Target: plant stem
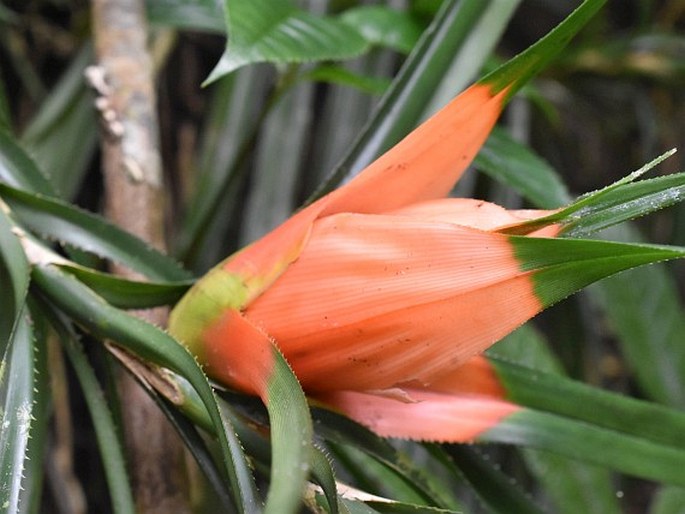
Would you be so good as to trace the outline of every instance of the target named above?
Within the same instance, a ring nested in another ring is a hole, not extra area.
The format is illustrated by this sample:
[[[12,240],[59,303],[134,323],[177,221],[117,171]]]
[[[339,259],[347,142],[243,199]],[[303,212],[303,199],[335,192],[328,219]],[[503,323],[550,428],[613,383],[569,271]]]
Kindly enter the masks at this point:
[[[117,224],[160,249],[165,249],[164,226],[164,194],[152,63],[146,44],[148,36],[142,0],[92,0],[93,28],[98,66],[90,69],[90,79],[100,96],[96,104],[103,117],[102,157],[107,216]],[[121,372],[118,385],[123,413],[125,441],[129,455],[130,469],[137,513],[190,513],[184,463],[183,445],[160,410],[130,375]],[[139,312],[141,317],[157,325],[165,324],[167,313],[165,308]],[[128,277],[135,277],[130,270],[115,266],[115,272]]]

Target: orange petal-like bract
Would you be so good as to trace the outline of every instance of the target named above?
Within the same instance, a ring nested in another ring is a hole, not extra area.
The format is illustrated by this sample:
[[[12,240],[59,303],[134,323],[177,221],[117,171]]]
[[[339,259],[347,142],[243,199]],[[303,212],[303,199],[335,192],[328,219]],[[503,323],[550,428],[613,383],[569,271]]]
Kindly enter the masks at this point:
[[[353,419],[367,426],[380,436],[444,442],[470,442],[506,417],[521,410],[519,406],[502,400],[479,395],[454,395],[422,390],[408,390],[409,400],[404,402],[378,395],[354,391],[341,391],[333,393],[322,399],[324,403],[338,409]]]
[[[506,236],[459,225],[405,216],[354,214],[337,214],[317,220],[313,225],[309,240],[298,258],[272,286],[245,308],[245,316],[274,338],[307,391],[385,389],[410,380],[427,381],[461,364],[502,337],[543,308],[534,293],[527,273],[522,272]]]
[[[194,286],[172,313],[171,332],[191,348],[213,377],[238,389],[267,398],[271,353],[269,344],[274,344],[286,358],[306,393],[364,423],[381,435],[451,441],[469,441],[519,408],[505,401],[488,366],[473,357],[544,308],[535,294],[529,271],[522,271],[507,237],[500,230],[549,214],[544,211],[509,211],[485,201],[444,198],[483,144],[502,109],[508,90],[493,93],[489,85],[480,83],[468,89],[347,184],[319,199],[258,241],[224,261]],[[535,233],[539,236],[554,236],[558,228],[550,226]],[[471,388],[454,388],[455,376]]]

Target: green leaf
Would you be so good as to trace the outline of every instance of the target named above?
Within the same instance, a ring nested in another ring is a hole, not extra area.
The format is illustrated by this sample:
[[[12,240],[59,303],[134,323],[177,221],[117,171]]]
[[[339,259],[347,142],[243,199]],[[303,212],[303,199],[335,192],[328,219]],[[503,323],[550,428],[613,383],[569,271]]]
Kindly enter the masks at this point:
[[[254,164],[250,174],[250,190],[240,222],[241,233],[239,242],[241,246],[252,242],[274,228],[290,215],[297,206],[294,200],[297,191],[301,184],[301,171],[304,167],[306,153],[292,150],[302,148],[308,144],[307,135],[310,127],[311,105],[315,98],[314,89],[311,84],[301,82],[295,87],[291,87],[271,110],[265,119],[254,154]]]
[[[48,372],[48,347],[50,334],[48,326],[41,318],[35,314],[35,302],[29,301],[27,305],[34,340],[29,350],[32,355],[31,370],[25,373],[30,374],[33,382],[31,412],[31,424],[21,487],[20,498],[20,512],[30,514],[38,512],[41,504],[46,463],[50,441],[50,423],[52,415],[52,386]]]
[[[685,456],[685,444],[681,438],[685,427],[685,414],[665,407],[604,391],[579,382],[513,364],[506,360],[490,357],[509,400],[524,407],[523,411],[504,420],[502,427],[498,425],[484,435],[484,440],[514,443],[541,449],[594,463],[646,478],[680,484],[684,480],[673,471],[683,464],[678,464]],[[613,445],[612,451],[605,451],[600,448],[607,444]],[[640,466],[641,458],[644,463],[643,470]]]
[[[685,413],[670,408],[605,391],[570,379],[511,363],[510,361],[491,356],[489,360],[496,370],[497,375],[506,391],[506,398],[525,407],[581,421],[594,426],[608,429],[634,437],[685,450],[685,442],[682,438],[682,434],[685,429]]]
[[[44,338],[36,339],[26,310],[24,310],[11,340],[0,362],[0,447],[0,508],[3,512],[14,513],[28,512],[40,495],[42,449],[37,449],[33,446],[43,442],[42,436],[35,435],[47,421],[47,410],[42,409],[48,389],[44,387],[46,370],[45,364],[46,360]],[[37,463],[32,463],[30,459],[35,459]],[[39,378],[39,373],[45,376]]]
[[[341,474],[346,477],[358,488],[368,493],[406,503],[423,505],[425,504],[434,506],[439,504],[438,498],[429,498],[418,491],[408,483],[405,477],[401,476],[371,455],[358,448],[348,444],[343,445],[329,441],[328,446]],[[408,453],[414,457],[411,451],[415,446],[411,443],[400,443]]]
[[[186,405],[180,409],[153,391],[145,390],[152,394],[157,404],[172,424],[182,439],[185,446],[195,459],[198,465],[213,488],[224,508],[231,509],[232,503],[230,491],[221,473],[205,440],[194,425],[188,418],[189,412]],[[213,427],[206,410],[198,397],[199,408],[203,413],[203,417],[207,418],[207,423],[203,422],[201,426],[212,433]],[[193,390],[194,396],[198,395]]]
[[[114,341],[145,360],[170,369],[187,379],[195,389],[210,416],[223,456],[226,475],[230,482],[237,505],[244,512],[261,512],[260,503],[256,494],[256,488],[245,455],[233,429],[218,407],[216,398],[202,370],[187,349],[158,328],[111,306],[75,278],[63,272],[53,265],[34,266],[32,277],[42,293],[61,310],[97,337]]]
[[[270,421],[272,454],[271,463],[271,483],[266,501],[265,514],[288,514],[297,512],[301,502],[301,497],[308,474],[312,448],[312,424],[305,396],[295,376],[276,346],[271,349],[274,357],[274,368],[267,387],[268,399],[266,403]]]
[[[412,49],[421,35],[422,27],[411,17],[407,11],[402,11],[379,5],[365,5],[346,10],[340,17],[341,21],[348,25],[351,29],[359,32],[370,43],[394,49],[400,52],[409,53]]]
[[[579,7],[544,37],[520,54],[478,81],[478,83],[492,86],[495,93],[507,88],[506,98],[509,98],[552,60],[569,42],[577,33],[597,12],[605,4],[607,0],[585,0]]]
[[[12,223],[4,211],[2,204],[0,202],[0,291],[2,291],[3,305],[2,315],[0,317],[0,355],[4,354],[5,350],[19,320],[25,301],[28,289],[30,273],[30,269],[20,242],[12,231]]]
[[[494,69],[492,54],[507,28],[522,0],[506,0],[495,2],[487,2],[487,7],[468,29],[468,34],[444,71],[437,87],[429,93],[430,99],[423,111],[422,118],[426,119],[450,101],[456,94],[464,89],[473,82],[483,68]]]
[[[9,134],[0,129],[0,183],[3,182],[12,186],[48,196],[54,196],[54,190],[51,184],[40,171],[36,165]]]
[[[586,514],[623,514],[623,509],[617,496],[615,474],[608,468],[576,460],[573,456],[561,455],[544,450],[538,450],[530,448],[520,448],[529,468],[536,478],[545,495],[554,506],[546,511],[558,514],[575,514],[579,512]]]
[[[100,217],[77,208],[65,202],[37,194],[32,194],[0,183],[0,194],[23,224],[39,234],[110,259],[123,264],[153,279],[182,281],[189,278],[190,274],[171,258],[159,252],[132,235],[118,228]]]
[[[414,489],[418,497],[430,502],[439,503],[431,499],[431,493],[435,498],[441,494],[435,490],[434,479],[426,471],[424,466],[417,463],[400,449],[394,447],[386,440],[381,438],[348,418],[324,409],[313,407],[312,414],[318,434],[330,442],[335,441],[336,453],[339,445],[345,445],[345,450],[360,448],[359,455],[363,451],[385,467],[386,471],[394,473],[396,478],[403,480],[406,486]],[[266,460],[259,430],[247,432],[247,426],[262,426],[266,421],[261,402],[254,398],[226,391],[223,393],[232,406],[247,417],[247,421],[241,421],[242,416],[233,416],[234,424],[249,453],[262,460]],[[364,504],[357,502],[353,506],[343,493],[339,506],[343,514],[347,511],[352,512],[422,512],[430,513],[454,511],[396,502],[390,507],[380,509],[374,505],[372,510]],[[328,467],[328,459],[324,454],[312,457],[312,473],[317,482],[320,478],[318,466]],[[328,507],[327,499],[317,497],[317,502],[323,509]],[[326,483],[331,482],[330,470],[326,468]],[[423,484],[431,484],[426,487],[433,492],[429,493],[422,490]],[[336,459],[338,466],[343,465]]]
[[[542,450],[522,448],[521,452],[531,472],[543,487],[545,494],[556,508],[552,511],[562,514],[574,514],[581,512],[588,514],[618,514],[622,511],[615,493],[615,487],[611,474],[607,469],[574,460]],[[497,366],[501,362],[516,369],[519,363],[526,371],[515,376],[526,380],[525,386],[517,386],[514,379],[507,379],[504,373],[501,378],[507,388],[512,390],[510,395],[529,407],[533,406],[533,400],[525,400],[522,393],[516,394],[517,389],[524,389],[538,395],[548,404],[560,404],[559,398],[579,398],[574,389],[560,391],[553,388],[547,390],[545,384],[536,384],[541,371],[544,376],[551,374],[559,376],[563,374],[562,365],[547,346],[542,336],[533,329],[531,324],[526,324],[492,347],[487,353],[494,358],[493,363]],[[562,380],[552,380],[554,385],[565,384],[577,386],[577,382]],[[596,398],[597,389],[591,388],[592,399]],[[583,404],[583,398],[570,402],[576,404]],[[611,395],[613,401],[617,395]]]
[[[223,18],[223,13],[220,4],[217,0],[186,0],[182,1],[174,0],[146,0],[147,16],[152,24],[188,30],[225,34],[226,28]]]
[[[323,490],[327,503],[327,511],[333,514],[338,514],[339,510],[339,498],[337,494],[337,487],[334,473],[332,468],[332,464],[324,450],[314,446],[312,447],[311,468],[312,476],[315,481]]]
[[[432,478],[425,468],[416,462],[400,450],[394,447],[386,440],[378,436],[365,427],[344,416],[323,408],[313,407],[312,413],[317,433],[326,440],[338,444],[344,445],[361,450],[385,466],[399,477],[417,494],[427,502],[445,505],[452,503],[451,498],[444,498],[436,487]]]
[[[685,198],[685,174],[681,173],[635,182],[636,179],[674,153],[674,149],[655,159],[638,170],[609,186],[597,191],[583,195],[566,207],[550,215],[519,225],[509,233],[523,233],[551,223],[559,223],[561,227],[560,235],[568,237],[582,237],[632,219],[645,215],[676,203]]]
[[[651,266],[621,274],[604,281],[592,290],[608,315],[611,328],[619,336],[623,352],[643,392],[656,401],[680,408],[685,408],[685,348],[682,341],[685,330],[685,316],[676,283],[663,267]],[[619,240],[635,239],[638,233],[622,226],[612,228],[608,235]]]
[[[239,197],[245,168],[245,160],[256,141],[265,117],[276,102],[277,91],[264,106],[254,102],[244,102],[246,97],[267,95],[267,71],[260,67],[249,67],[239,70],[214,86],[209,118],[203,131],[205,135],[199,160],[199,181],[188,204],[174,252],[194,269],[205,270],[213,265],[227,253],[225,245],[220,244],[225,223],[218,222],[233,215],[233,206]],[[228,146],[225,141],[233,141]]]
[[[485,459],[476,449],[461,445],[451,445],[447,447],[447,451],[453,458],[455,463],[477,494],[493,513],[506,514],[540,514],[544,511],[534,504],[518,484],[488,463]]]
[[[517,142],[503,129],[495,128],[475,159],[474,166],[488,175],[512,188],[540,208],[552,209],[564,204],[568,203],[570,196],[565,185],[550,165],[525,146]]]
[[[331,65],[323,65],[317,67],[303,75],[304,79],[334,84],[352,87],[356,88],[364,92],[375,95],[384,93],[390,84],[390,80],[356,73],[341,66]]]
[[[522,271],[531,272],[536,295],[545,307],[554,304],[595,281],[634,267],[672,259],[685,257],[685,248],[610,242],[603,241],[539,238],[515,236],[509,238]]]
[[[366,40],[346,25],[335,19],[328,17],[317,17],[295,7],[287,0],[232,0],[225,3],[227,28],[229,39],[226,50],[205,83],[210,83],[228,74],[242,66],[259,62],[282,63],[294,63],[325,60],[337,60],[350,58],[359,55],[369,47]]]
[[[87,44],[80,50],[67,70],[42,103],[37,113],[22,135],[21,142],[39,168],[45,172],[62,198],[71,199],[76,194],[96,150],[99,134],[93,95],[88,89],[83,78],[85,67],[94,60],[92,47]],[[40,190],[28,189],[34,192],[46,193]]]
[[[479,436],[478,441],[506,443],[541,449],[604,466],[638,477],[679,485],[685,485],[685,476],[682,472],[685,461],[685,449],[661,444],[642,438],[592,425],[585,422],[538,411],[524,409],[505,418],[497,425]]]
[[[110,274],[96,271],[90,268],[80,266],[64,264],[57,264],[60,268],[75,276],[109,303],[117,307],[127,309],[141,309],[176,303],[193,284],[192,280],[171,282],[144,282],[129,280]]]
[[[48,305],[41,305],[42,310],[55,330],[62,343],[76,376],[85,399],[88,410],[91,417],[99,449],[112,503],[112,509],[115,514],[132,514],[136,512],[132,493],[126,469],[126,462],[116,425],[106,402],[104,393],[94,371],[87,358],[75,332],[64,318],[52,311]]]
[[[328,462],[319,449],[312,448],[312,426],[306,399],[295,377],[280,353],[274,347],[275,368],[268,385],[268,398],[267,407],[270,423],[271,457],[271,483],[267,497],[265,513],[285,514],[297,512],[311,463],[316,480],[320,480],[328,498],[336,498],[335,482]],[[266,461],[269,457],[263,449],[269,442],[232,416],[234,426],[246,449],[258,458]],[[193,433],[185,434],[194,439]],[[197,411],[197,406],[189,406]],[[204,451],[200,446],[196,451]],[[206,427],[211,431],[213,427]]]
[[[662,488],[655,494],[649,510],[649,514],[681,514],[685,508],[685,489],[681,487],[666,486]]]

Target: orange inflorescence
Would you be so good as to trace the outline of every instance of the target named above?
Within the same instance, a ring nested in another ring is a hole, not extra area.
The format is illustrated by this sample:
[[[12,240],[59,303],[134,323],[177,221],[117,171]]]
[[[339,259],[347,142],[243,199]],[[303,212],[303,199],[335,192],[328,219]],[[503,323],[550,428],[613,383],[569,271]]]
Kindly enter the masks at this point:
[[[308,394],[369,426],[381,435],[455,441],[470,440],[519,408],[503,399],[504,393],[487,361],[473,357],[542,309],[527,272],[522,271],[507,237],[497,231],[546,215],[547,211],[510,211],[485,201],[445,198],[484,142],[502,110],[506,89],[494,95],[486,84],[472,86],[348,183],[302,210],[266,236],[224,261],[206,283],[198,282],[196,295],[216,311],[202,313],[203,321],[197,333],[190,331],[186,343],[197,352],[211,375],[231,386],[268,399],[268,385],[273,369],[273,344],[282,352]],[[241,298],[222,298],[215,285],[224,279]],[[554,236],[556,229],[547,227],[536,235]]]

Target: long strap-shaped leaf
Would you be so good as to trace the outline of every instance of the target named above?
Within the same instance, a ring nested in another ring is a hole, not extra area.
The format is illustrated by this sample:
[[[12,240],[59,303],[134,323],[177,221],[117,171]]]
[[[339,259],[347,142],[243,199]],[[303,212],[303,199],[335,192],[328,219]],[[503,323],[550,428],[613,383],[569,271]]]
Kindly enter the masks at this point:
[[[614,277],[602,282],[595,291],[615,332],[619,336],[624,354],[642,390],[653,400],[681,409],[685,408],[685,346],[682,341],[685,330],[685,312],[676,283],[665,267],[652,266]],[[619,227],[612,232],[622,239],[636,240],[638,232],[627,227]]]
[[[473,164],[476,169],[485,173],[518,193],[538,208],[545,209],[554,209],[567,204],[571,201],[572,197],[562,179],[549,164],[525,146],[518,142],[503,128],[496,127],[475,159]]]
[[[326,440],[338,444],[349,445],[359,449],[380,462],[394,472],[411,487],[416,494],[427,502],[438,500],[443,505],[448,501],[440,501],[442,495],[424,468],[416,463],[404,453],[365,427],[356,423],[350,419],[332,411],[314,407],[311,412],[316,422],[317,433]]]
[[[682,434],[685,429],[685,414],[665,407],[611,393],[556,375],[544,373],[490,355],[489,359],[504,390],[506,400],[522,406],[521,410],[509,416],[478,437],[480,441],[503,442],[547,450],[575,459],[583,460],[645,478],[683,485],[685,480],[681,471],[685,461],[685,444],[682,440]]]
[[[34,162],[14,140],[11,136],[0,129],[0,181],[22,189],[42,194],[51,196],[55,194],[53,186],[41,172]]]
[[[128,309],[142,309],[171,304],[178,300],[192,284],[191,280],[167,282],[145,282],[128,280],[112,274],[96,271],[90,268],[80,266],[73,264],[58,264],[62,269],[74,275],[82,282],[92,289],[109,303],[116,307]]]
[[[472,448],[462,445],[451,445],[444,450],[453,459],[455,464],[478,495],[486,504],[493,513],[500,514],[542,514],[543,510],[534,503],[516,482],[486,461],[476,448]]]
[[[67,354],[81,387],[94,427],[98,445],[103,461],[103,466],[109,489],[113,512],[117,514],[135,514],[133,495],[129,484],[124,454],[112,415],[103,399],[105,397],[94,371],[89,362],[74,330],[61,316],[51,311],[50,307],[42,304],[41,309],[58,335]]]
[[[274,368],[267,387],[268,400],[266,403],[270,418],[272,454],[271,471],[271,482],[264,514],[282,514],[297,513],[300,504],[302,493],[308,473],[312,449],[312,424],[305,396],[299,383],[284,358],[276,348],[272,347],[274,358]]]
[[[123,264],[153,279],[182,281],[190,278],[190,274],[171,258],[162,254],[137,238],[113,225],[100,217],[77,208],[59,200],[36,194],[29,193],[0,183],[0,196],[6,201],[20,222],[39,234],[93,253]]]
[[[87,41],[73,58],[57,82],[53,85],[21,135],[21,145],[30,155],[32,160],[48,179],[53,192],[51,196],[58,196],[66,200],[73,200],[91,166],[92,158],[97,148],[99,132],[97,112],[93,104],[93,96],[84,79],[84,69],[94,61],[92,45]],[[23,188],[31,191],[47,194],[45,191],[33,188]]]
[[[489,361],[494,367],[498,377],[507,392],[507,399],[531,409],[542,411],[622,433],[627,435],[685,451],[685,440],[681,437],[685,430],[685,413],[674,409],[605,391],[570,379],[522,366],[494,356],[489,356]]]
[[[198,465],[203,472],[208,482],[213,488],[222,504],[230,512],[234,511],[229,484],[226,483],[222,470],[218,468],[211,451],[206,442],[193,422],[186,417],[188,413],[176,405],[171,405],[165,398],[155,394],[154,399],[182,438],[185,446],[195,459]],[[214,427],[209,420],[205,428],[212,433]],[[206,411],[198,400],[200,407],[205,414]],[[239,439],[243,441],[238,433]]]
[[[478,438],[479,441],[506,443],[547,450],[551,452],[594,463],[647,479],[685,486],[685,476],[682,472],[685,462],[685,450],[652,442],[643,438],[633,437],[617,431],[600,428],[583,422],[539,411],[525,409],[510,416]]]
[[[275,459],[296,458],[303,460],[304,456],[299,456],[293,452],[289,455],[282,451],[280,456],[270,451],[270,447],[279,442],[274,440],[273,425],[271,429],[271,441],[266,435],[266,430],[254,430],[255,425],[266,426],[266,415],[263,411],[263,404],[255,402],[253,398],[235,394],[225,390],[224,394],[230,405],[226,411],[246,450],[265,470],[269,470],[269,463],[273,463]],[[301,445],[306,451],[309,447],[309,454],[307,462],[301,463],[306,467],[311,468],[312,479],[321,486],[329,506],[329,512],[336,513],[338,507],[335,477],[332,470],[331,465],[323,451],[314,445]],[[293,487],[290,493],[293,500],[299,500],[301,491]],[[240,410],[240,406],[246,406],[254,416],[247,418]],[[287,504],[280,504],[280,509],[290,508],[290,499]],[[272,500],[276,512],[281,512],[276,501]],[[272,471],[272,480],[280,478]],[[279,472],[287,471],[281,463]],[[284,442],[288,442],[283,436],[279,436]],[[309,419],[309,411],[304,413]],[[291,437],[291,442],[298,442]]]
[[[346,513],[346,509],[340,503],[340,498],[336,495],[337,487],[331,461],[323,450],[317,447],[313,447],[311,467],[313,479],[320,485],[325,495],[328,506],[328,511],[332,514],[337,514],[340,512]]]
[[[653,160],[627,176],[602,189],[585,194],[565,207],[555,211],[550,215],[518,225],[510,230],[503,229],[503,233],[524,234],[541,227],[556,223],[562,225],[559,234],[568,237],[583,237],[620,223],[642,216],[680,202],[685,195],[685,172],[635,182],[641,176],[675,153],[674,149]]]
[[[0,456],[0,506],[3,512],[14,513],[29,511],[34,508],[33,501],[39,497],[41,478],[41,463],[45,448],[35,447],[45,440],[40,434],[46,421],[47,411],[42,408],[47,402],[46,371],[46,351],[43,338],[35,337],[33,324],[28,315],[28,311],[24,307],[11,340],[0,361]]]
[[[2,291],[3,305],[2,317],[0,315],[0,355],[4,354],[5,350],[19,320],[28,289],[30,272],[29,266],[20,243],[16,236],[12,232],[12,223],[0,205],[0,291]]]
[[[234,491],[239,510],[250,513],[261,511],[260,502],[256,494],[256,488],[246,458],[230,424],[220,412],[213,392],[205,376],[195,360],[186,349],[161,330],[141,320],[111,306],[71,275],[66,274],[53,265],[35,265],[32,277],[42,293],[52,302],[95,336],[113,340],[144,359],[173,370],[187,379],[196,390],[213,423],[222,450],[226,472]]]
[[[191,279],[159,282],[145,282],[125,279],[109,273],[102,272],[71,262],[52,252],[47,248],[41,247],[41,251],[62,269],[74,275],[114,306],[128,309],[153,307],[172,303],[179,299],[193,283]],[[0,209],[0,270],[4,269],[5,273],[0,273],[0,290],[13,292],[5,297],[9,303],[6,315],[0,318],[0,350],[2,350],[11,329],[11,322],[17,318],[18,310],[21,306],[28,290],[30,270],[20,239],[25,243],[29,239],[34,240],[27,234],[23,233],[19,239],[13,231],[19,229],[16,222],[5,211],[11,212],[6,204],[4,209]]]
[[[559,514],[575,514],[579,512],[590,514],[620,514],[623,510],[620,505],[620,499],[616,497],[612,474],[609,469],[542,451],[531,449],[523,449],[522,454],[530,471],[544,488],[549,499]],[[558,360],[548,347],[546,339],[530,325],[525,325],[488,350],[488,356],[496,356],[496,361],[519,362],[529,373],[533,367],[532,375],[540,372],[564,378],[563,368]],[[510,390],[509,397],[514,398],[515,393]],[[555,403],[563,403],[555,396]],[[593,484],[589,492],[586,484]]]

